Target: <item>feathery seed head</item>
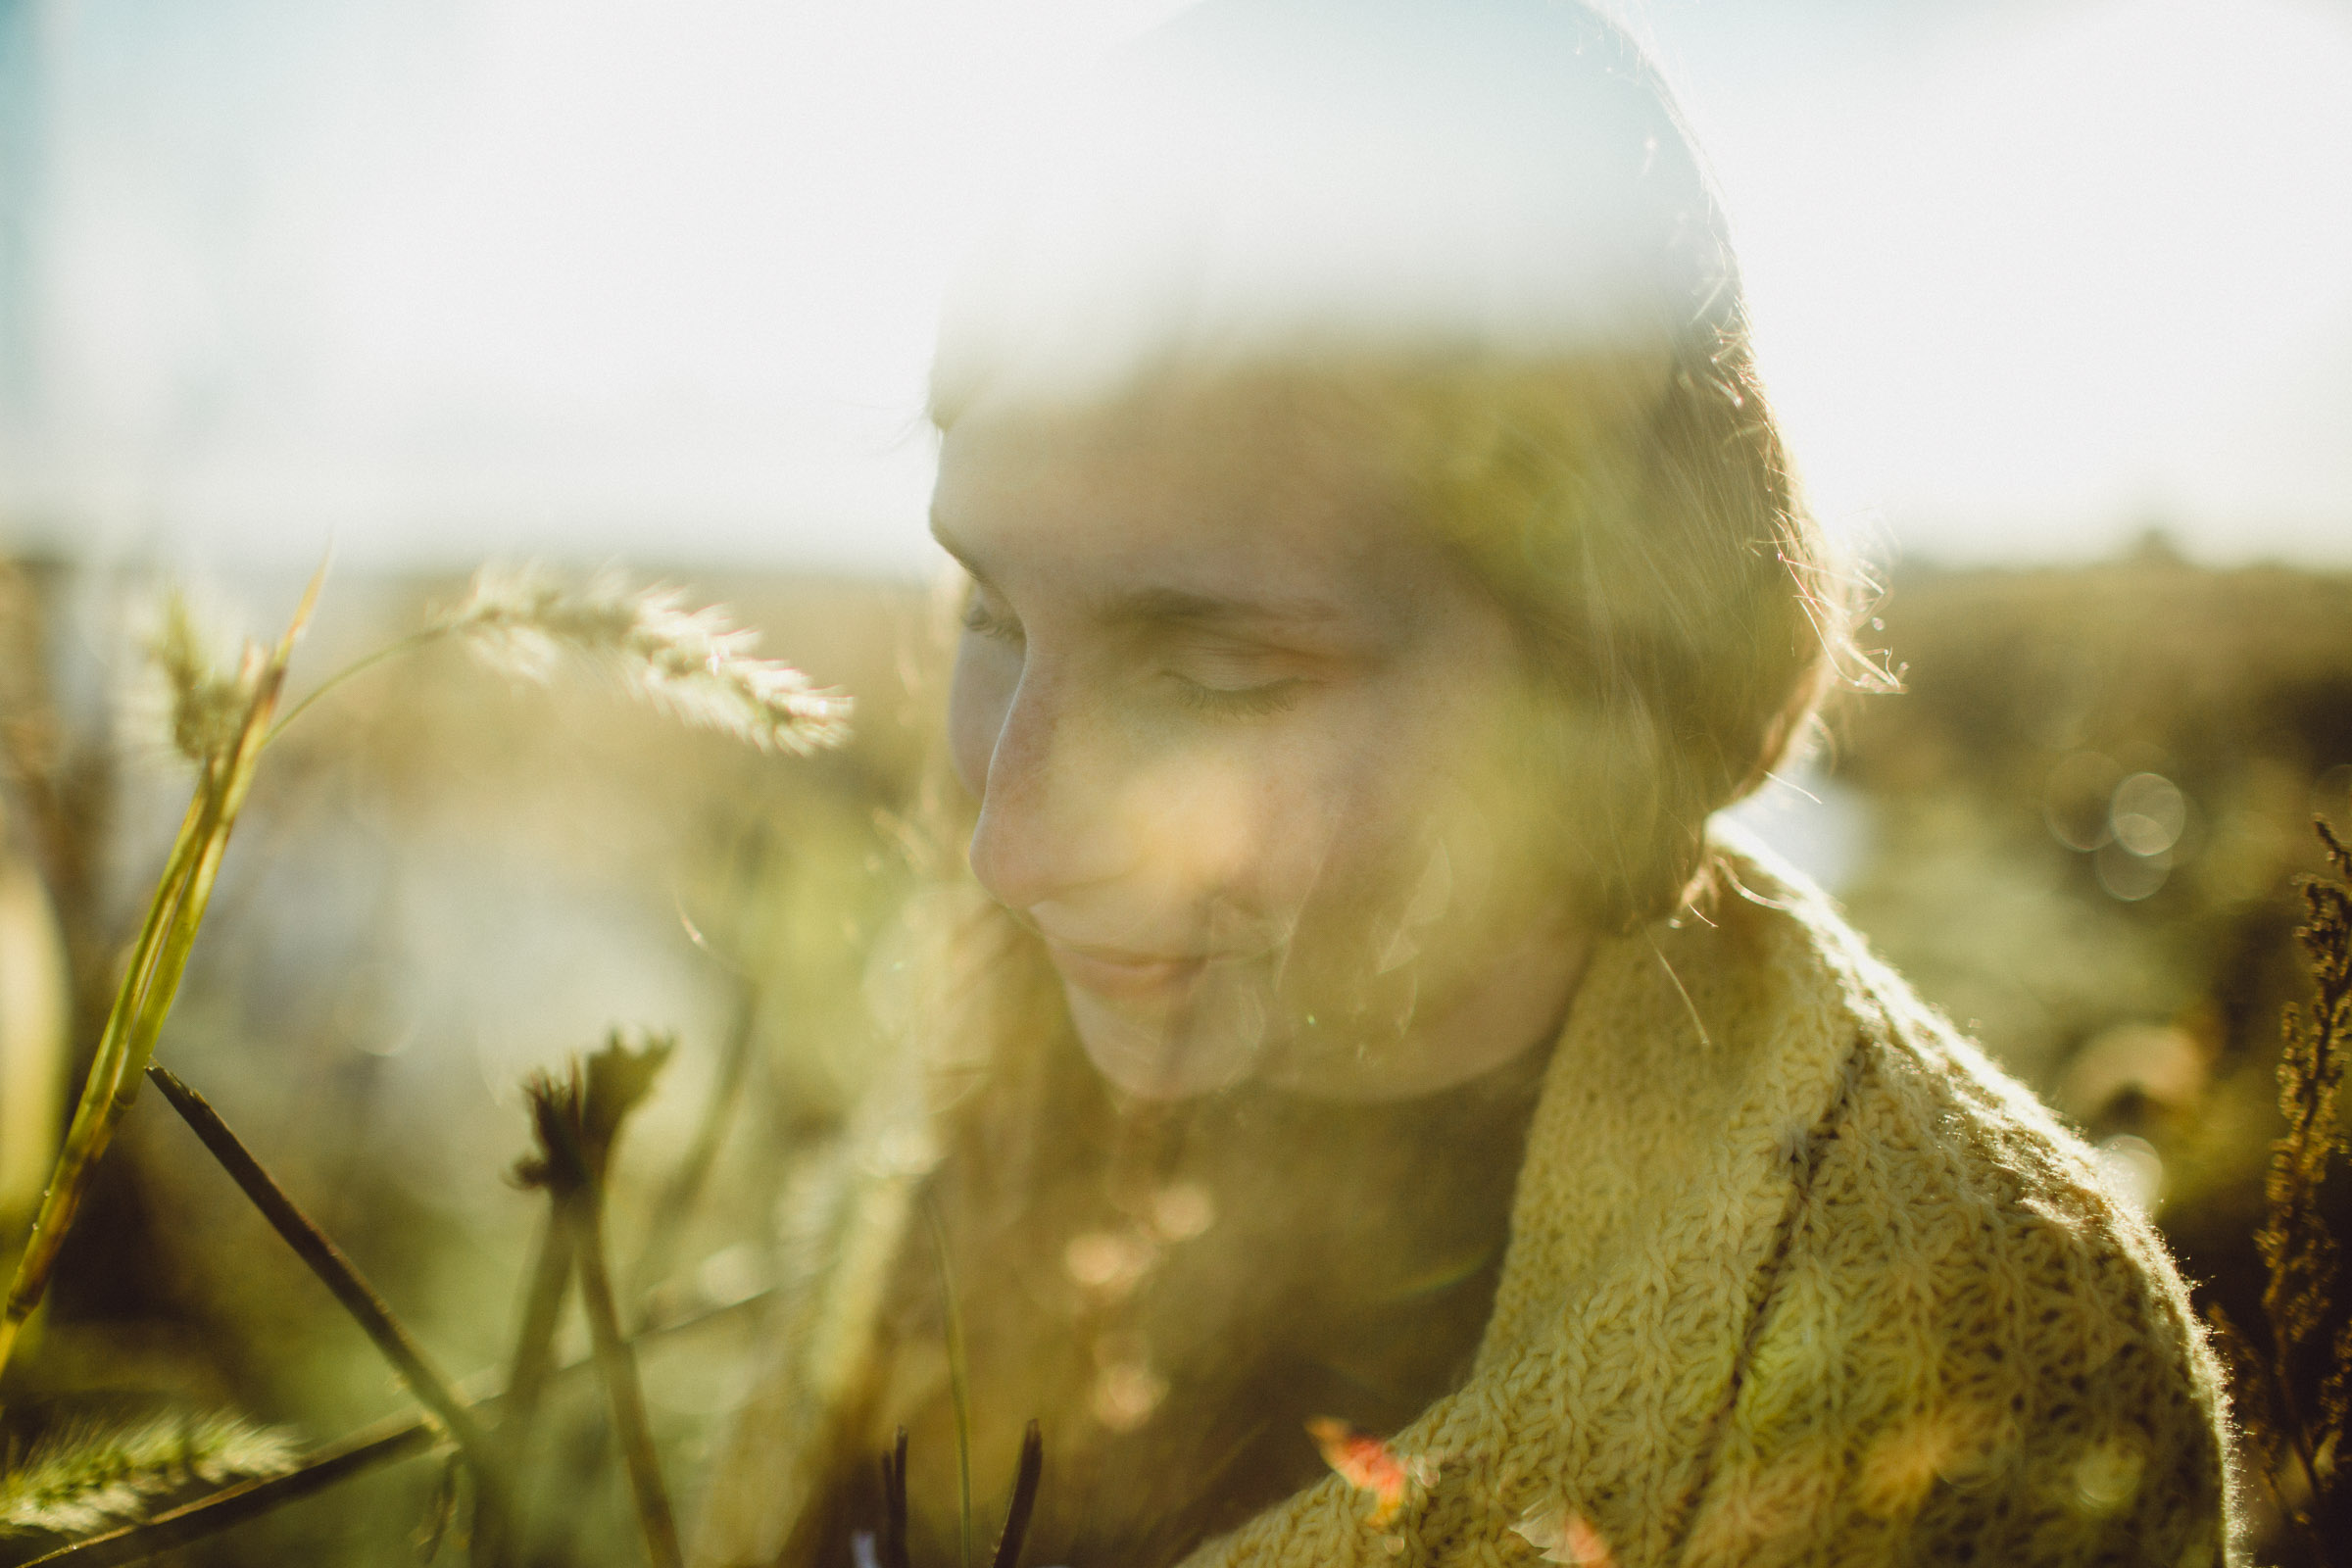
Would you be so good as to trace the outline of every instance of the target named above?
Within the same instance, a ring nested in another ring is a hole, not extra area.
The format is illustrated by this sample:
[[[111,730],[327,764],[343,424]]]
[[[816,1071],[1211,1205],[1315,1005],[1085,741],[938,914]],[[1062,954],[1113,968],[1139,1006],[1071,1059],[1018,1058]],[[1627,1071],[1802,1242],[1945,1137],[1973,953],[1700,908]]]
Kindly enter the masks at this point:
[[[160,1414],[128,1425],[75,1423],[38,1442],[23,1459],[0,1473],[0,1537],[32,1533],[77,1536],[147,1515],[160,1502],[191,1490],[285,1473],[297,1460],[289,1436],[226,1412]]]
[[[731,735],[761,750],[805,754],[846,740],[851,701],[842,693],[813,687],[800,670],[782,662],[754,657],[758,633],[734,626],[720,607],[688,610],[680,590],[660,586],[633,588],[617,572],[600,572],[583,587],[570,589],[535,565],[514,568],[486,567],[476,575],[466,598],[441,618],[443,627],[466,637],[485,657],[522,678],[545,681],[566,651],[603,668],[633,693],[682,721]]]
[[[166,684],[172,745],[191,761],[203,765],[236,739],[260,674],[260,654],[249,644],[237,671],[225,674],[218,666],[185,597],[175,589],[167,594],[161,609],[161,622],[148,642],[147,654]]]

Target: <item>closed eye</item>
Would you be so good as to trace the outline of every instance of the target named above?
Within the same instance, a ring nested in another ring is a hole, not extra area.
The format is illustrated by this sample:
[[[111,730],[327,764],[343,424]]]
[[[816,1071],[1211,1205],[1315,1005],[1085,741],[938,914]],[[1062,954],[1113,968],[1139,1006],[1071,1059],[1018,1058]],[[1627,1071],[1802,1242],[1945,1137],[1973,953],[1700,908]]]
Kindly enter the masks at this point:
[[[975,589],[967,597],[960,618],[961,625],[967,632],[1014,646],[1020,646],[1025,640],[1024,630],[1017,618],[991,610]]]
[[[1207,685],[1171,671],[1166,676],[1179,703],[1196,712],[1224,717],[1253,717],[1271,714],[1294,707],[1309,683],[1304,677],[1290,677],[1248,687],[1226,688]]]

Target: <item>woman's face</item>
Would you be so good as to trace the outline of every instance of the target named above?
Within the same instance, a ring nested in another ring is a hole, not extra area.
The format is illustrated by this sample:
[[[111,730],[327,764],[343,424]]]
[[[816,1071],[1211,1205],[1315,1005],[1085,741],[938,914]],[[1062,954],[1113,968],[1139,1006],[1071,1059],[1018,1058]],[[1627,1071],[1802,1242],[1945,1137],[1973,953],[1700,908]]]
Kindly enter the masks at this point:
[[[1299,398],[1168,393],[1090,412],[974,409],[944,440],[933,530],[973,578],[950,699],[950,743],[957,774],[981,805],[969,856],[979,882],[1043,937],[1090,1057],[1123,1089],[1154,1098],[1199,1093],[1255,1077],[1310,1092],[1362,1097],[1417,1093],[1473,1075],[1528,1047],[1558,1020],[1582,956],[1544,846],[1563,811],[1530,764],[1537,703],[1511,624],[1445,547],[1404,514],[1363,420]]]

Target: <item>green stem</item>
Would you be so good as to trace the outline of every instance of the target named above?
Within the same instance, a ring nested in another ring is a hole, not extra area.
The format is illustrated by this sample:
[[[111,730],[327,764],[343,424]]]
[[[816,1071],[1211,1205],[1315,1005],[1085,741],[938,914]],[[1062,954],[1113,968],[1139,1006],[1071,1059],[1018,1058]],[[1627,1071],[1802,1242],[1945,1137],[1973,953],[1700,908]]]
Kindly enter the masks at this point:
[[[925,1193],[924,1209],[936,1250],[940,1279],[957,1453],[960,1547],[962,1568],[973,1568],[974,1552],[968,1363],[963,1325],[944,1223],[932,1195]]]
[[[18,1334],[40,1301],[58,1252],[77,1211],[90,1168],[103,1152],[112,1133],[110,1116],[131,1018],[146,997],[164,927],[182,906],[188,869],[207,811],[209,790],[201,790],[192,802],[146,915],[89,1068],[84,1085],[23,1253],[19,1256],[0,1320],[0,1370],[6,1367]]]
[[[501,1422],[501,1436],[511,1446],[525,1442],[547,1383],[555,1367],[553,1344],[568,1290],[574,1259],[573,1236],[563,1216],[551,1208],[535,1258],[524,1313],[511,1366],[507,1399]]]
[[[208,760],[149,906],[83,1084],[82,1092],[0,1312],[0,1372],[4,1372],[25,1322],[37,1307],[97,1161],[109,1146],[115,1125],[138,1093],[139,1081],[173,1001],[233,828],[255,776],[264,741],[296,641],[314,609],[322,578],[315,575],[301,604],[270,656],[248,650],[251,690],[237,734],[227,747]]]
[[[551,1204],[536,1252],[497,1432],[503,1466],[517,1485],[511,1515],[498,1520],[477,1522],[472,1543],[476,1562],[499,1568],[511,1561],[522,1532],[528,1530],[522,1483],[527,1452],[544,1393],[555,1371],[554,1341],[570,1282],[574,1258],[572,1230],[557,1204]]]
[[[269,731],[265,744],[275,742],[282,733],[319,700],[354,677],[395,658],[424,646],[448,633],[452,629],[444,623],[421,628],[376,650],[326,677],[289,708]]]

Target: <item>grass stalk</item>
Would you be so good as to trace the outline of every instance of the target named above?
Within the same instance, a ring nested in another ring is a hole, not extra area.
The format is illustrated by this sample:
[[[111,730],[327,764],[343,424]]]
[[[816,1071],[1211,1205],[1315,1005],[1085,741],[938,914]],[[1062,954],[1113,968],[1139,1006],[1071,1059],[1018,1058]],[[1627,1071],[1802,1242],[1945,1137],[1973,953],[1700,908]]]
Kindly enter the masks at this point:
[[[543,1396],[556,1370],[554,1345],[574,1265],[573,1232],[558,1205],[551,1204],[535,1254],[496,1435],[503,1467],[515,1484],[509,1514],[477,1523],[473,1539],[474,1561],[495,1568],[510,1564],[521,1531],[528,1530],[522,1480]]]
[[[620,1327],[602,1237],[602,1200],[593,1190],[564,1201],[576,1227],[574,1247],[595,1359],[606,1389],[649,1553],[655,1568],[682,1568],[683,1557],[674,1516],[647,1417],[635,1356]]]
[[[145,915],[103,1029],[72,1121],[0,1311],[0,1372],[4,1372],[24,1324],[38,1306],[97,1162],[132,1101],[172,1003],[211,897],[231,832],[252,785],[295,643],[309,621],[323,575],[314,576],[288,627],[270,653],[249,647],[236,682],[244,704],[234,732],[203,760],[195,791]]]
[[[562,1215],[551,1211],[534,1258],[531,1281],[512,1361],[500,1429],[503,1442],[526,1442],[548,1381],[555,1368],[554,1342],[568,1290],[574,1261],[574,1234]]]
[[[368,1335],[420,1403],[442,1423],[465,1455],[483,1495],[497,1494],[498,1471],[487,1436],[451,1382],[428,1361],[423,1351],[378,1295],[329,1238],[294,1202],[202,1097],[161,1065],[151,1064],[147,1070],[165,1097],[260,1211]]]

